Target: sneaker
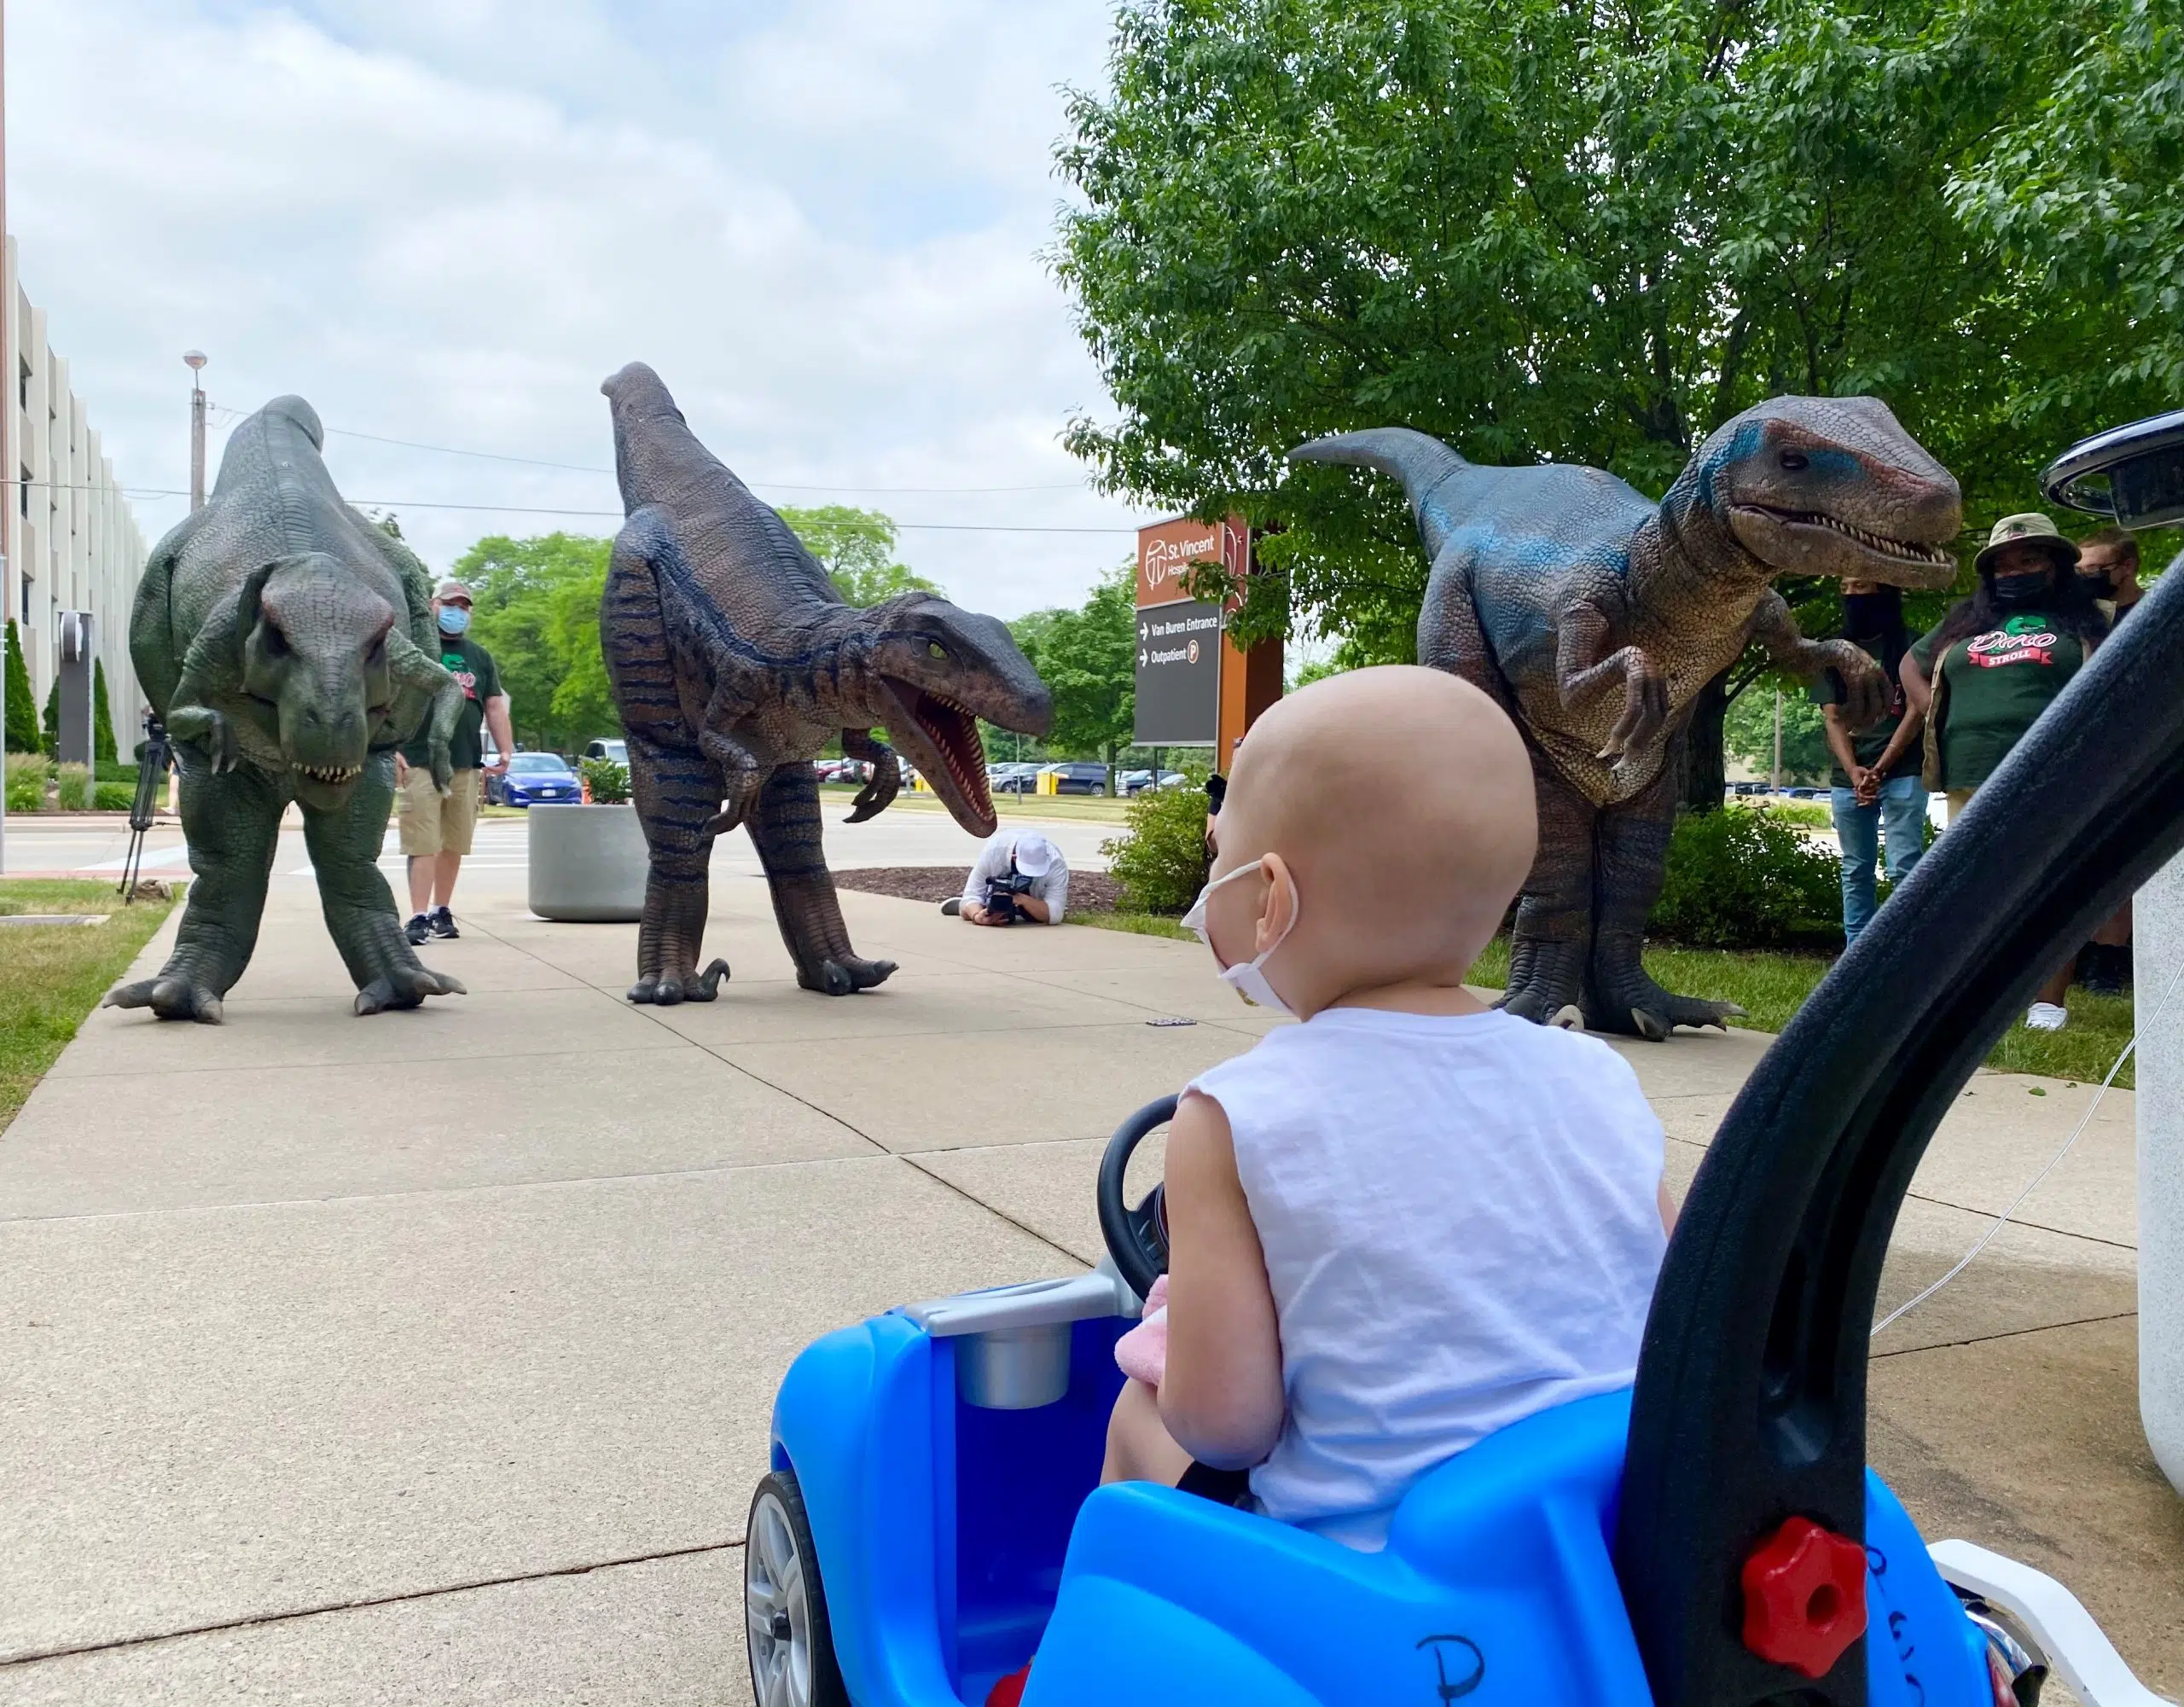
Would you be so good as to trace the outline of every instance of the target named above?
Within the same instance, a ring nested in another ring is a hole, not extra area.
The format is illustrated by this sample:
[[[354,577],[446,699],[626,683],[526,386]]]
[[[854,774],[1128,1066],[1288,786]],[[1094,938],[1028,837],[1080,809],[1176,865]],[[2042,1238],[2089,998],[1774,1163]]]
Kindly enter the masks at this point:
[[[404,928],[404,935],[409,943],[414,947],[424,945],[430,933],[430,921],[427,914],[421,913],[411,915]]]
[[[940,903],[940,909],[944,916],[954,917],[960,916],[961,905],[961,897],[951,897]]]
[[[444,939],[456,939],[460,933],[450,909],[444,905],[435,910],[429,919],[429,927],[432,936]]]
[[[2067,1020],[2067,1010],[2062,1006],[2047,1002],[2034,1002],[2028,1010],[2024,1022],[2027,1028],[2036,1031],[2053,1032],[2064,1029]]]

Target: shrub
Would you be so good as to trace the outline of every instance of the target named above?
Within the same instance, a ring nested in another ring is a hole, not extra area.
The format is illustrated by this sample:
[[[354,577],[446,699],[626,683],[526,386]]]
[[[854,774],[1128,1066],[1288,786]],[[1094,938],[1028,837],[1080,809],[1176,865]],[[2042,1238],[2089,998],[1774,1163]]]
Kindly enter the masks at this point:
[[[136,788],[135,782],[125,783],[109,781],[100,781],[95,786],[93,796],[93,809],[99,811],[131,811],[134,808]]]
[[[1673,833],[1663,891],[1648,920],[1649,935],[1698,946],[1722,948],[1820,947],[1841,943],[1839,862],[1774,813],[1725,809],[1679,818]]]
[[[35,812],[44,810],[49,769],[48,760],[40,753],[9,752],[5,759],[5,804],[9,812]]]
[[[616,804],[627,803],[630,798],[630,781],[627,767],[603,755],[581,760],[580,769],[588,787],[590,802],[595,804]]]
[[[88,810],[91,798],[91,775],[89,767],[79,764],[65,764],[56,766],[57,810],[73,812]]]
[[[1101,843],[1127,910],[1177,914],[1187,910],[1206,880],[1208,864],[1204,842],[1208,798],[1200,787],[1142,790],[1128,804],[1124,833]]]

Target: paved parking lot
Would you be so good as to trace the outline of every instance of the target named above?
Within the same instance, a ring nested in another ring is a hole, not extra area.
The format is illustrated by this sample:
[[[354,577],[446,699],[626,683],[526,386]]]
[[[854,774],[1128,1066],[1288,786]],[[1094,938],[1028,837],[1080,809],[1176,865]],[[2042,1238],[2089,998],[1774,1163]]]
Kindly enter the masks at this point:
[[[739,1544],[775,1383],[797,1349],[822,1331],[903,1300],[1068,1270],[1098,1256],[1091,1182],[1104,1135],[1126,1111],[1251,1043],[1264,1024],[1212,978],[1196,945],[1085,929],[981,932],[912,902],[845,897],[858,948],[902,963],[883,990],[836,1002],[796,990],[763,891],[724,845],[708,945],[735,967],[717,1002],[662,1011],[627,1006],[635,927],[549,925],[524,909],[517,825],[494,824],[458,898],[465,936],[425,951],[473,992],[408,1013],[357,1020],[299,855],[285,847],[258,954],[218,1028],[177,1027],[113,1011],[95,1015],[0,1143],[0,1703],[706,1703],[743,1700]],[[2184,1508],[2154,1470],[2135,1421],[2132,1099],[2121,1093],[1982,1263],[1876,1347],[1873,1454],[1932,1536],[1961,1534],[2055,1570],[2082,1593],[2150,1684],[2184,1693]],[[1900,1298],[1950,1263],[2075,1122],[2085,1089],[1982,1074],[1943,1130],[1901,1222],[1885,1296]],[[1741,1032],[1626,1048],[1670,1134],[1671,1179],[1680,1189],[1766,1039]],[[839,862],[912,863],[903,851],[851,851],[877,824],[829,836]]]

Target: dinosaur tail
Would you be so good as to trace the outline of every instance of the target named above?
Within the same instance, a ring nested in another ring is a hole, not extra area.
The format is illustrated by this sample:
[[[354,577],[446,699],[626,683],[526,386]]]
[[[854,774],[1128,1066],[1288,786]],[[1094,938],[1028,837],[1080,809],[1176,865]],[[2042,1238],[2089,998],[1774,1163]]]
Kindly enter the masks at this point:
[[[1423,433],[1404,427],[1385,427],[1326,437],[1301,444],[1287,453],[1291,462],[1320,462],[1368,467],[1401,479],[1428,560],[1435,558],[1453,525],[1454,516],[1439,497],[1449,479],[1471,465],[1440,441]]]

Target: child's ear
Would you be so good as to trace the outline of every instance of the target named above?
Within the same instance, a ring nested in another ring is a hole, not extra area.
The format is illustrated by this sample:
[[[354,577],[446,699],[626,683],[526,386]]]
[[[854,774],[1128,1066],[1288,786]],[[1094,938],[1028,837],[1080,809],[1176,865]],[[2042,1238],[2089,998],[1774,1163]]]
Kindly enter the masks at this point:
[[[1297,888],[1292,873],[1279,853],[1269,853],[1262,856],[1262,868],[1268,880],[1266,898],[1257,924],[1254,954],[1265,953],[1292,929],[1298,911]]]

